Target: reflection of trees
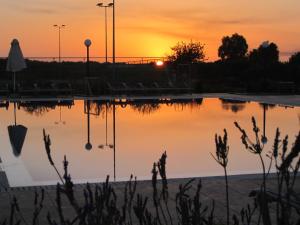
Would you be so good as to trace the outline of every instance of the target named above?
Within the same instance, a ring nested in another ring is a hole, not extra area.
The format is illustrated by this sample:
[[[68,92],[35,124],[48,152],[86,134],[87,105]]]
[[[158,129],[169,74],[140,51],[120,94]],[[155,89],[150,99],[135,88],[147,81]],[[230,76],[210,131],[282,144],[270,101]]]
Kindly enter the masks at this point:
[[[198,99],[196,100],[190,101],[190,100],[183,102],[178,102],[178,101],[172,104],[174,107],[175,111],[183,111],[187,108],[192,109],[190,110],[195,110],[199,109],[202,104],[203,99]]]
[[[265,106],[266,108],[266,110],[275,108],[277,106],[275,104],[261,103],[259,103],[259,105],[263,110]]]
[[[74,102],[72,101],[36,101],[32,102],[28,101],[30,102],[19,102],[18,104],[18,108],[22,108],[26,113],[37,116],[42,116],[46,113],[56,108],[56,106],[62,106],[70,108],[74,105]]]
[[[55,109],[55,106],[50,106],[42,105],[44,106],[38,105],[25,105],[25,106],[21,104],[20,103],[20,107],[26,112],[31,115],[39,116],[43,116],[46,113],[50,111]]]
[[[155,112],[159,110],[160,106],[159,103],[133,103],[131,106],[131,108],[135,111],[140,113],[144,115],[146,114],[150,114]]]
[[[221,100],[222,108],[225,110],[230,110],[234,113],[238,113],[240,111],[244,110],[246,105],[245,103],[247,102],[238,100],[223,99],[219,99]]]
[[[91,114],[98,115],[96,116],[101,116],[103,119],[105,116],[106,109],[108,114],[112,112],[113,108],[113,104],[109,101],[92,101],[91,104]]]
[[[6,108],[7,111],[9,107],[9,101],[0,101],[0,108]]]

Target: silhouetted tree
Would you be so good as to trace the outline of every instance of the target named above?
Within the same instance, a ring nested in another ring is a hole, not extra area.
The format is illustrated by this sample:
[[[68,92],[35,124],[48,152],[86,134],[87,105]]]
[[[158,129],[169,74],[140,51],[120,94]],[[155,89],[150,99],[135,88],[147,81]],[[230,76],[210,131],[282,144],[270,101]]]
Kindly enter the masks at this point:
[[[195,42],[191,41],[190,43],[182,42],[178,42],[175,46],[171,47],[172,53],[172,54],[168,56],[168,60],[177,64],[180,63],[184,64],[189,63],[202,62],[205,60],[204,45],[199,42]]]
[[[294,54],[290,57],[289,62],[291,65],[295,65],[296,67],[296,65],[300,66],[300,52],[298,52]]]
[[[290,57],[289,61],[289,65],[292,76],[292,80],[297,83],[298,83],[299,86],[300,82],[300,52],[298,52],[294,54]]]
[[[245,58],[246,54],[248,50],[248,45],[246,40],[243,36],[236,33],[231,36],[232,37],[226,36],[222,38],[222,43],[218,50],[218,56],[223,60],[233,60]]]
[[[266,65],[277,63],[279,60],[279,51],[277,46],[275,43],[263,42],[259,47],[258,49],[254,49],[250,52],[249,57],[250,62]]]

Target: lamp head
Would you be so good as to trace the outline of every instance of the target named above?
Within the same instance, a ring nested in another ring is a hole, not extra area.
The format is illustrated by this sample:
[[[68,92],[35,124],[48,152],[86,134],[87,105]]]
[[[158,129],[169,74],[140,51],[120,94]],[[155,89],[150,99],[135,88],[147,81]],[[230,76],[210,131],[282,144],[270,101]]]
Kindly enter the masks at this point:
[[[262,136],[261,141],[264,145],[265,144],[269,141],[268,140],[266,136]]]
[[[112,7],[114,4],[115,3],[110,3],[109,2],[108,7]]]
[[[99,3],[95,6],[102,7],[103,5],[103,3]]]
[[[90,39],[86,39],[84,42],[84,43],[86,47],[90,47],[90,46],[92,43]]]
[[[85,149],[87,150],[91,150],[92,148],[92,144],[88,142],[87,144],[86,142]]]

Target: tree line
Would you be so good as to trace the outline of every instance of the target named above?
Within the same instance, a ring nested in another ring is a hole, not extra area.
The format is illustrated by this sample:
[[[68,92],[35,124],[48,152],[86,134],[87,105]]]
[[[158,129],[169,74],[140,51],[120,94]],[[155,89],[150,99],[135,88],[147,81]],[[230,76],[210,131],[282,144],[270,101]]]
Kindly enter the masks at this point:
[[[237,33],[230,36],[224,36],[221,41],[221,44],[218,49],[218,56],[222,62],[229,61],[237,61],[248,60],[253,63],[266,64],[273,64],[279,62],[279,51],[278,47],[275,43],[267,41],[263,42],[258,48],[249,51],[249,47],[247,41],[245,37]],[[200,42],[194,42],[192,41],[188,43],[184,42],[178,42],[175,46],[171,47],[172,53],[168,56],[168,60],[172,62],[179,63],[190,63],[203,62],[207,60],[205,53],[205,45]],[[296,52],[289,58],[289,63],[296,64],[300,64],[300,52]]]

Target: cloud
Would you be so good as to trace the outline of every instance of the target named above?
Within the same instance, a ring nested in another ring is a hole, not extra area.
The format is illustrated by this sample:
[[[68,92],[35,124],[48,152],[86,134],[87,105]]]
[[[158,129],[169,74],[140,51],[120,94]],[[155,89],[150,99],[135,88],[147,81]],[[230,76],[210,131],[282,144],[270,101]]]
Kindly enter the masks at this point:
[[[149,34],[160,35],[169,37],[181,40],[188,40],[186,39],[192,40],[190,39],[197,40],[210,40],[215,38],[208,33],[202,34],[197,33],[197,31],[191,32],[190,28],[182,27],[171,27],[163,26],[157,25],[159,26],[150,25],[146,23],[146,24],[142,25],[120,26],[119,29],[134,31],[135,32],[145,34]]]
[[[86,10],[88,6],[86,6],[82,7],[81,5],[77,4],[69,4],[66,2],[59,1],[57,2],[52,2],[46,1],[42,2],[36,2],[36,0],[28,0],[25,2],[18,2],[10,1],[6,3],[6,6],[10,8],[11,9],[16,10],[27,13],[48,14],[53,14],[60,13],[68,11],[73,11]]]
[[[23,8],[23,11],[30,13],[34,13],[47,14],[54,14],[58,12],[58,11],[52,9],[42,8]]]
[[[207,9],[203,7],[183,8],[172,8],[174,9],[166,8],[155,8],[149,7],[146,12],[141,13],[140,8],[135,8],[132,10],[128,10],[123,13],[124,16],[128,17],[157,21],[168,23],[192,24],[199,25],[238,25],[254,25],[273,22],[274,17],[271,21],[270,19],[264,18],[263,19],[258,17],[254,18],[253,16],[236,14],[237,15],[222,13],[224,14],[220,14],[220,12],[215,12],[210,9]]]

